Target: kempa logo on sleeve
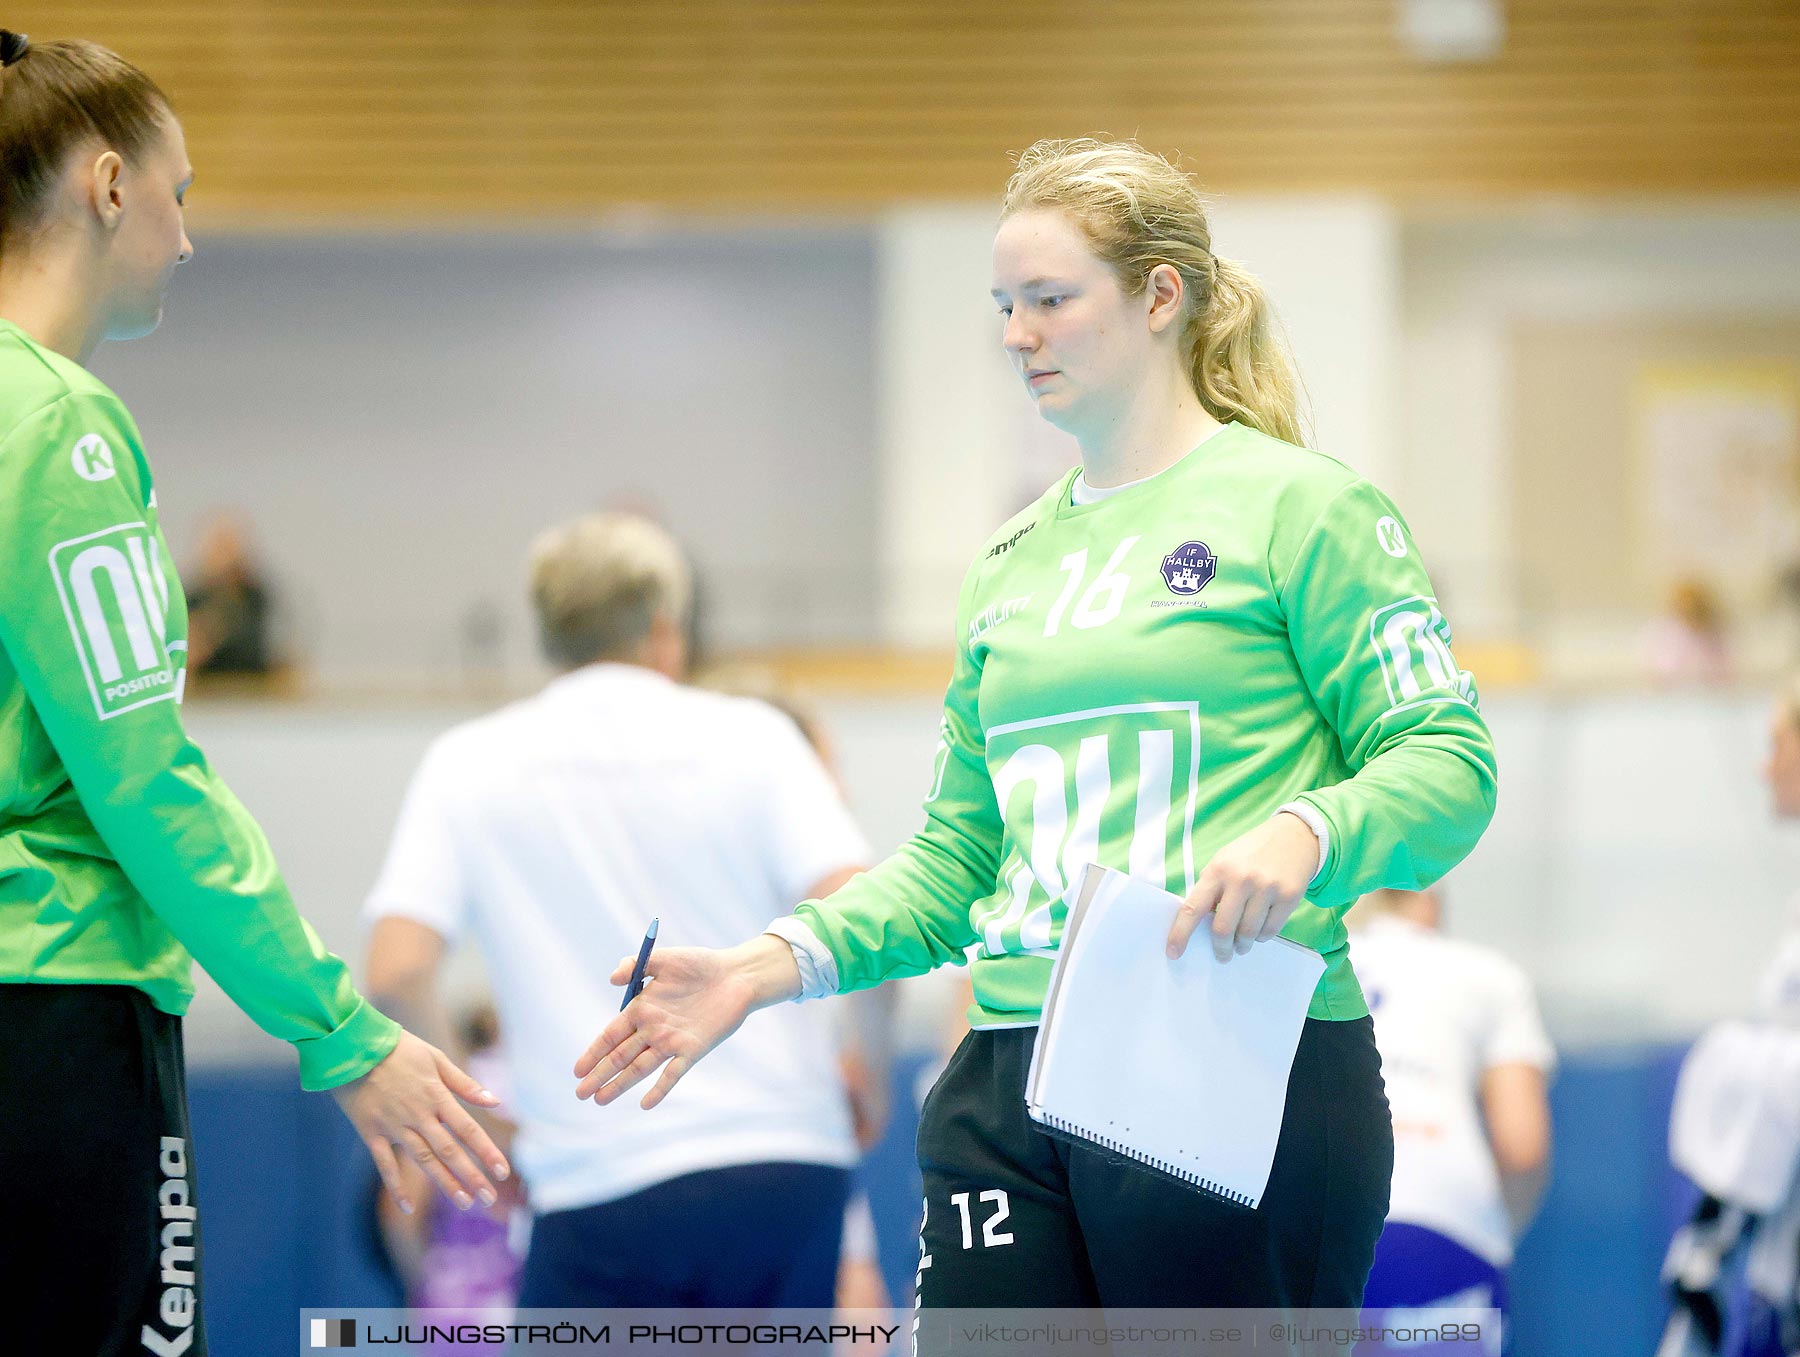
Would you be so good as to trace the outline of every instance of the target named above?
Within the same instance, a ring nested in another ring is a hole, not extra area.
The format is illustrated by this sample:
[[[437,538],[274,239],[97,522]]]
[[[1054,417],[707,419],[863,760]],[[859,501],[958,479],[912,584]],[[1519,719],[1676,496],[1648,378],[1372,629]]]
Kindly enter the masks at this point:
[[[103,720],[154,702],[180,700],[185,682],[186,642],[167,640],[169,583],[156,537],[140,522],[119,525],[56,545],[49,554],[49,564],[99,718]]]
[[[1384,552],[1397,559],[1406,557],[1408,550],[1404,532],[1396,519],[1391,516],[1384,516],[1376,523],[1376,534],[1378,542]]]
[[[113,451],[100,434],[88,434],[78,440],[72,450],[71,459],[74,470],[85,480],[96,482],[111,479],[117,474]]]

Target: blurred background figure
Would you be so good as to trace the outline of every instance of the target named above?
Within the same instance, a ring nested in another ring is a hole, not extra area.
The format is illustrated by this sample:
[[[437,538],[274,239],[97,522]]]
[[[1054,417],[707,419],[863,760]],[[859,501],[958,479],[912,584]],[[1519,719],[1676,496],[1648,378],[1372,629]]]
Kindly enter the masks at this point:
[[[272,639],[273,592],[254,550],[248,518],[237,510],[216,513],[203,524],[186,589],[190,625],[189,674],[265,677],[274,672],[278,663]]]
[[[708,582],[708,571],[698,568],[691,544],[670,523],[669,515],[658,503],[656,497],[634,491],[607,496],[598,506],[600,511],[633,515],[644,519],[669,532],[680,546],[690,568],[690,597],[687,621],[687,643],[690,669],[704,685],[730,691],[729,687],[713,683],[707,672],[718,662],[712,633],[711,592]],[[732,671],[727,661],[727,671],[756,674],[756,683],[771,682],[765,671],[755,670]],[[777,689],[771,685],[768,699],[775,705],[782,705],[774,696]],[[742,696],[761,696],[758,691],[746,691]]]
[[[890,1097],[899,988],[891,985],[847,995],[828,1007],[839,1042],[839,1071],[850,1106],[858,1149],[866,1156],[883,1138],[890,1118]],[[790,719],[848,803],[848,794],[836,743],[815,703],[764,668],[726,665],[704,675],[705,686],[719,692],[763,701]],[[865,1189],[855,1189],[846,1209],[836,1295],[839,1309],[887,1309],[893,1302],[881,1270],[878,1230]]]
[[[768,923],[791,903],[828,893],[859,870],[869,851],[828,774],[790,719],[765,705],[688,686],[689,569],[672,537],[645,518],[593,513],[542,532],[531,550],[530,593],[545,656],[559,673],[539,694],[458,726],[434,741],[410,784],[382,872],[368,896],[370,987],[385,1008],[437,1029],[440,979],[451,943],[467,935],[485,962],[507,1040],[517,1165],[534,1213],[518,1301],[523,1308],[696,1306],[752,1309],[832,1305],[856,1146],[827,1014],[790,1005],[745,1025],[737,1059],[711,1063],[653,1119],[630,1100],[600,1109],[570,1097],[571,1069],[597,1013],[618,1010],[620,995],[606,980],[619,957],[634,957],[652,919],[660,920],[659,945],[733,940]]]
[[[517,1176],[507,1182],[494,1206],[463,1212],[441,1209],[418,1166],[408,1161],[401,1165],[415,1209],[412,1214],[401,1213],[388,1193],[370,1189],[381,1266],[396,1278],[406,1307],[450,1312],[432,1317],[443,1324],[510,1313],[516,1299],[529,1223],[522,1182]],[[487,1114],[490,1125],[502,1122],[496,1143],[510,1144],[507,1067],[500,1045],[497,1011],[484,1000],[462,1012],[455,1023],[455,1052],[465,1069],[501,1098],[500,1106]],[[478,1347],[449,1343],[434,1344],[423,1350],[432,1357],[481,1351]]]
[[[881,1269],[877,1229],[868,1196],[859,1190],[851,1198],[846,1208],[834,1302],[840,1310],[884,1310],[893,1307],[893,1302]]]
[[[1652,675],[1662,683],[1724,684],[1734,676],[1731,652],[1722,606],[1714,590],[1700,578],[1684,578],[1671,586],[1663,610],[1652,620],[1646,634],[1647,661]]]
[[[1775,573],[1773,590],[1775,607],[1774,629],[1779,639],[1780,653],[1788,658],[1790,664],[1800,659],[1800,560],[1789,556],[1783,558],[1779,568]]]
[[[1670,1156],[1703,1193],[1688,1222],[1675,1233],[1662,1274],[1673,1295],[1672,1313],[1657,1357],[1789,1357],[1800,1352],[1800,901],[1788,927],[1770,946],[1772,957],[1758,984],[1750,1017],[1717,1023],[1705,1032],[1683,1062],[1671,1117]],[[1774,815],[1785,822],[1800,820],[1800,678],[1790,680],[1770,719],[1768,753],[1762,770]],[[1732,1274],[1733,1261],[1742,1261],[1741,1283]]]
[[[1506,1274],[1517,1241],[1536,1211],[1548,1180],[1551,1130],[1547,1083],[1556,1061],[1529,982],[1520,968],[1492,949],[1444,936],[1441,892],[1377,890],[1352,912],[1351,959],[1374,1018],[1395,1135],[1395,1166],[1389,1212],[1364,1300],[1371,1309],[1507,1308]]]

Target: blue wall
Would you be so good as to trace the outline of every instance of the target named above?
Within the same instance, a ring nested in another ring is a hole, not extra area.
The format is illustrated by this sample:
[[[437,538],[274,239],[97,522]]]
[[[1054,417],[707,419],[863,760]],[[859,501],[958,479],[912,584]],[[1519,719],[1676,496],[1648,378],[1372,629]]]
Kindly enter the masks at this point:
[[[204,1264],[203,1289],[210,1348],[215,1357],[236,1357],[290,1348],[301,1308],[398,1305],[398,1291],[384,1280],[363,1240],[374,1171],[349,1125],[328,1096],[303,1094],[288,1071],[194,1071],[188,1084],[196,1157]]]
[[[365,1154],[329,1097],[302,1094],[286,1072],[195,1071],[190,1084],[205,1257],[206,1312],[215,1357],[262,1353],[292,1335],[300,1308],[398,1305],[396,1293],[373,1260],[367,1212],[374,1177]],[[1657,1275],[1669,1236],[1694,1202],[1694,1190],[1668,1166],[1665,1127],[1681,1048],[1649,1047],[1585,1053],[1567,1058],[1551,1094],[1556,1125],[1555,1174],[1542,1212],[1520,1248],[1513,1276],[1515,1351],[1539,1357],[1638,1357],[1654,1348],[1666,1311]],[[907,1297],[916,1265],[919,1182],[911,1151],[917,1124],[911,1090],[917,1061],[896,1070],[893,1125],[863,1172],[880,1233],[883,1268],[895,1297]]]
[[[1668,1165],[1667,1126],[1676,1073],[1685,1048],[1656,1047],[1591,1053],[1566,1060],[1550,1095],[1555,1131],[1553,1178],[1542,1209],[1519,1248],[1510,1283],[1515,1301],[1513,1351],[1547,1357],[1649,1353],[1655,1349],[1667,1312],[1658,1276],[1670,1235],[1697,1200],[1697,1192]]]

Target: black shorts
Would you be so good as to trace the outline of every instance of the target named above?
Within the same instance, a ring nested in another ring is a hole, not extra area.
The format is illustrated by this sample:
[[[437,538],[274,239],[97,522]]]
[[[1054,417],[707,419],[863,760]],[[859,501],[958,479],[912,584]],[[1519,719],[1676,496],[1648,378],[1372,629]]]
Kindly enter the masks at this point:
[[[917,1296],[920,1308],[1359,1307],[1388,1206],[1394,1141],[1371,1019],[1350,1021],[1306,1021],[1296,1056],[1268,1190],[1255,1210],[1223,1202],[1149,1170],[1040,1131],[1025,1110],[1023,1093],[1037,1028],[971,1032],[923,1105],[918,1147],[926,1198]]]
[[[199,1302],[199,1239],[180,1019],[158,1011],[143,992],[130,986],[0,983],[0,1156],[8,1197],[6,1228],[0,1231],[0,1289],[7,1296],[4,1348],[22,1353],[163,1354],[204,1357],[207,1349]]]
[[[534,1222],[518,1302],[520,1309],[591,1308],[719,1308],[748,1311],[799,1307],[829,1309],[833,1301],[851,1173],[845,1168],[809,1163],[768,1162],[683,1174],[614,1200],[539,1215]]]

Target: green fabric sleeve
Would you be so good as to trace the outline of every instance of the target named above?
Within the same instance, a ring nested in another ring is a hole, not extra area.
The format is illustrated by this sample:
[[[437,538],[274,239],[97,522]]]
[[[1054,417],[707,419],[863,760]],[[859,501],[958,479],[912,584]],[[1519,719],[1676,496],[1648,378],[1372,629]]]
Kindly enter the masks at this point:
[[[959,603],[954,669],[945,700],[932,787],[924,805],[925,826],[883,863],[856,877],[824,901],[806,901],[794,911],[830,951],[837,965],[840,993],[876,986],[888,979],[921,974],[947,963],[963,964],[965,949],[977,940],[970,919],[971,906],[995,889],[1003,827],[985,757],[977,710],[980,676],[967,644],[970,600],[980,564],[966,578]]]
[[[1474,678],[1459,669],[1450,649],[1451,635],[1416,547],[1396,507],[1368,482],[1356,481],[1334,494],[1311,524],[1278,586],[1295,655],[1312,698],[1337,737],[1352,777],[1296,798],[1314,807],[1330,827],[1329,855],[1307,898],[1328,909],[1344,909],[1367,891],[1382,887],[1421,888],[1442,876],[1472,851],[1495,809],[1497,769],[1493,739],[1480,713]]]
[[[342,960],[326,951],[291,899],[263,833],[184,732],[178,700],[185,673],[185,608],[150,506],[150,480],[131,418],[115,400],[77,392],[58,399],[11,430],[0,448],[0,575],[8,585],[0,616],[0,641],[95,830],[151,910],[240,1007],[267,1032],[296,1045],[304,1088],[321,1090],[356,1078],[384,1058],[399,1040],[399,1027],[361,999]],[[86,474],[78,470],[83,446],[90,451]]]

